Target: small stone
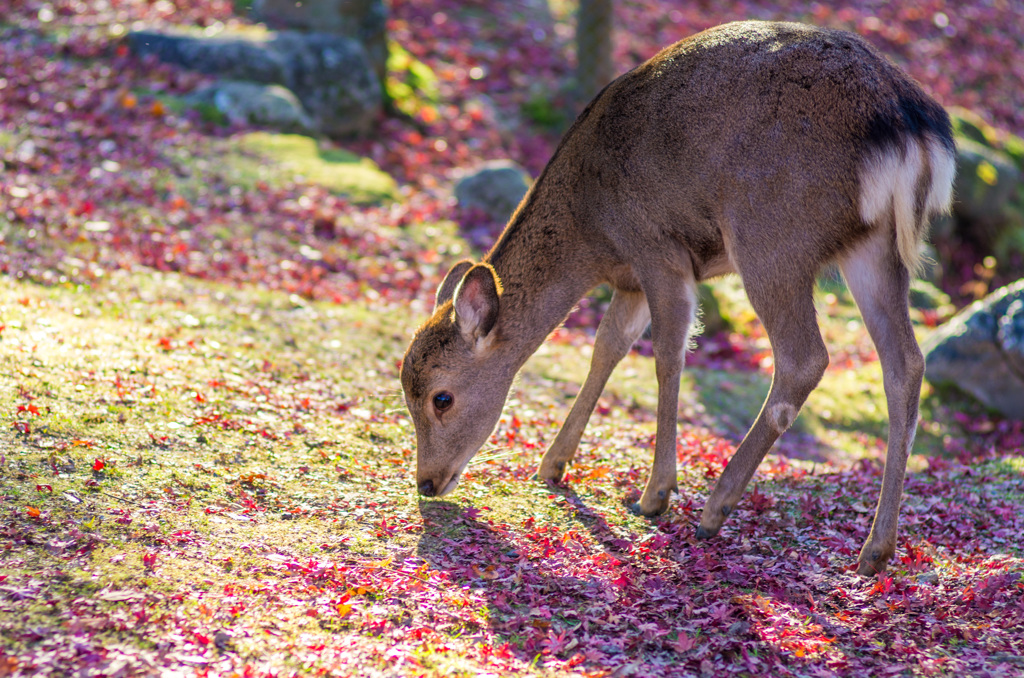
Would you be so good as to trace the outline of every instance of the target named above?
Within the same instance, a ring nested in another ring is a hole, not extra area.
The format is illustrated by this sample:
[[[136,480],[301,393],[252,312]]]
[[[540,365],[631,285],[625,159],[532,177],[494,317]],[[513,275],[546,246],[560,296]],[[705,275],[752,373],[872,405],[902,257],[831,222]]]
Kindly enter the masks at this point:
[[[311,132],[315,126],[296,96],[288,89],[280,85],[227,80],[219,82],[196,92],[190,99],[197,102],[212,105],[234,124],[247,125],[251,124],[286,132]]]
[[[484,164],[481,168],[458,181],[454,190],[459,206],[465,209],[479,209],[485,212],[489,218],[496,222],[506,223],[530,187],[530,177],[523,168],[510,161],[496,161]]]

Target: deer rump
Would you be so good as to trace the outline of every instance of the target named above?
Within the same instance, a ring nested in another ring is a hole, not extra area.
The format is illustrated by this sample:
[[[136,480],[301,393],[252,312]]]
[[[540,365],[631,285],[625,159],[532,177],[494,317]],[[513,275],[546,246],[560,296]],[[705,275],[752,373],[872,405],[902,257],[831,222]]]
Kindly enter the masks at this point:
[[[613,300],[598,330],[591,370],[564,425],[540,462],[539,478],[560,480],[611,371],[650,322],[659,388],[657,443],[651,477],[634,511],[649,516],[665,511],[675,485],[675,443],[679,378],[696,312],[696,282],[737,272],[771,340],[776,368],[766,404],[716,484],[703,512],[698,537],[715,535],[773,442],[789,427],[829,363],[811,300],[816,275],[830,261],[838,264],[865,319],[883,366],[890,423],[886,470],[875,521],[860,556],[860,573],[880,572],[894,552],[904,472],[915,431],[923,362],[907,312],[907,291],[930,216],[948,209],[954,170],[952,134],[948,116],[918,85],[856,35],[791,23],[741,22],[713,28],[669,47],[608,85],[582,112],[484,260],[456,263],[439,289],[432,317],[418,331],[403,360],[402,383],[417,432],[417,484],[424,495],[451,492],[467,463],[493,431],[516,372],[583,295],[603,281],[614,288]]]

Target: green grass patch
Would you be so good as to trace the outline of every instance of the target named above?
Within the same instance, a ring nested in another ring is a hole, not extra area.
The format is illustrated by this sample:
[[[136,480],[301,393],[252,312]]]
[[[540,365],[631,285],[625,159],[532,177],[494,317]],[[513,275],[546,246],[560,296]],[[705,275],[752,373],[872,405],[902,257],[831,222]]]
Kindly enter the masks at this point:
[[[331,190],[348,196],[355,202],[370,203],[393,199],[398,195],[395,181],[372,161],[358,156],[342,149],[321,147],[315,139],[301,135],[254,132],[233,139],[226,161],[242,182],[250,183],[291,179],[319,184]]]

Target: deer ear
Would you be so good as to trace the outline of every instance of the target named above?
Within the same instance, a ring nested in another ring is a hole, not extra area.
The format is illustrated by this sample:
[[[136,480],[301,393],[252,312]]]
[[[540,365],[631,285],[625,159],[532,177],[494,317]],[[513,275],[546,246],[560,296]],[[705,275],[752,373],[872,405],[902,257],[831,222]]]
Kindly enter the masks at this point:
[[[475,264],[470,260],[466,259],[458,262],[451,268],[438,289],[436,294],[434,310],[435,311],[446,302],[452,298],[458,285],[467,271]]]
[[[500,281],[490,264],[480,263],[475,265],[467,271],[456,289],[454,299],[455,316],[461,332],[467,339],[478,339],[487,336],[497,321],[501,288]]]

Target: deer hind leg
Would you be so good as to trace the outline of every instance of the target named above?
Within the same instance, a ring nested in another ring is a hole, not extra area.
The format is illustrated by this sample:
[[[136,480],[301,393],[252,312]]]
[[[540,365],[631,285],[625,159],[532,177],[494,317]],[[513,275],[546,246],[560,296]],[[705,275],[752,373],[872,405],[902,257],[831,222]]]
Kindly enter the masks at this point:
[[[749,481],[771,446],[783,432],[791,426],[808,395],[818,384],[828,364],[829,358],[818,328],[812,296],[814,281],[809,275],[792,280],[770,280],[768,285],[747,285],[748,297],[766,329],[773,350],[775,369],[769,394],[757,418],[719,478],[704,508],[697,532],[697,538],[708,538],[715,535],[741,498]]]
[[[871,531],[859,555],[858,574],[868,576],[884,571],[896,548],[897,526],[906,466],[916,432],[920,392],[924,369],[924,359],[915,338],[908,311],[909,273],[899,258],[889,234],[880,233],[857,247],[839,263],[849,288],[859,308],[880,359],[889,420],[888,444],[881,491]]]
[[[694,323],[697,306],[696,284],[691,268],[653,276],[644,281],[652,317],[652,341],[658,386],[657,428],[654,459],[651,474],[639,502],[630,507],[634,513],[650,517],[664,512],[669,506],[671,492],[677,488],[677,476],[676,471],[678,402],[681,374],[684,364],[690,330]]]
[[[613,369],[628,352],[650,322],[650,314],[644,293],[616,290],[609,307],[598,328],[590,370],[569,414],[563,426],[542,458],[537,474],[540,479],[556,481],[560,480],[567,464],[571,463],[586,425]]]

